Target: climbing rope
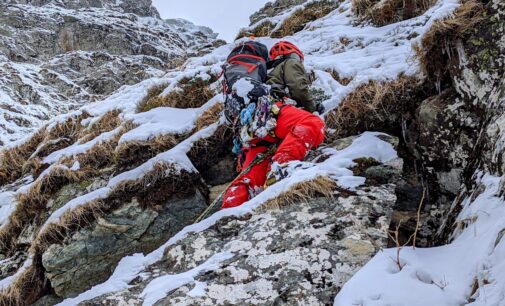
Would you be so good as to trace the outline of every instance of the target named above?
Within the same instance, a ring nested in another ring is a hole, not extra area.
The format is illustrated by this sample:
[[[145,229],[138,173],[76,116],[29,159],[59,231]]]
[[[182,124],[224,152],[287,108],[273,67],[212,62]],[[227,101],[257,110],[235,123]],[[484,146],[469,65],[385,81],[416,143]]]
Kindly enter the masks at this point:
[[[273,144],[268,150],[263,153],[258,154],[252,162],[243,170],[240,173],[237,177],[240,177],[248,173],[254,166],[259,164],[274,154],[277,148],[277,144]],[[198,223],[206,217],[214,208],[217,204],[221,202],[224,195],[228,188],[232,185],[233,181],[232,180],[220,194],[208,207],[195,221],[194,223]]]

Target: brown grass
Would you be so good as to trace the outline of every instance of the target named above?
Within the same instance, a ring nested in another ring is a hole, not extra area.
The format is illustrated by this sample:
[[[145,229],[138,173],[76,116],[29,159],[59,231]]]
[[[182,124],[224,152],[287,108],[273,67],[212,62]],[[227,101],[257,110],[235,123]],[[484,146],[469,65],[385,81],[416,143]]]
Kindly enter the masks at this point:
[[[82,113],[81,115],[69,118],[68,120],[58,123],[50,128],[44,127],[35,132],[31,138],[19,146],[13,147],[0,152],[0,186],[6,184],[11,183],[23,176],[29,173],[35,174],[40,168],[40,162],[35,161],[27,163],[31,157],[35,158],[48,155],[53,152],[67,146],[75,141],[80,130],[83,128],[80,121],[90,116],[86,113]]]
[[[84,112],[79,115],[70,117],[66,121],[58,123],[49,129],[46,137],[46,141],[53,140],[65,137],[70,138],[76,140],[80,132],[83,128],[81,121],[85,119],[90,117],[90,113]]]
[[[273,23],[269,21],[265,21],[260,24],[253,29],[251,30],[241,30],[240,32],[235,39],[236,40],[240,39],[240,38],[253,36],[256,37],[266,37],[270,36],[272,31],[275,27]]]
[[[161,135],[145,141],[132,141],[119,145],[114,152],[114,158],[116,165],[122,168],[132,168],[162,152],[169,150],[179,143],[183,136],[171,135]]]
[[[42,269],[41,256],[36,256],[33,260],[32,265],[27,268],[6,290],[0,293],[0,305],[12,305],[21,306],[30,305],[36,302],[44,292],[46,286],[48,285],[45,281],[44,273]]]
[[[98,169],[112,165],[117,162],[118,158],[116,150],[118,146],[118,143],[122,135],[137,127],[132,121],[126,121],[121,126],[116,135],[95,145],[87,151],[78,155],[64,159],[62,162],[68,165],[72,165],[74,161],[78,161],[82,169],[88,167],[94,169]]]
[[[120,126],[121,122],[121,118],[119,116],[122,111],[115,109],[117,110],[112,110],[103,115],[102,117],[79,133],[79,143],[83,144],[89,141],[106,132],[109,132]]]
[[[51,224],[38,233],[36,240],[32,245],[32,251],[41,254],[52,244],[57,243],[61,243],[65,238],[85,225],[90,224],[95,220],[134,198],[138,198],[141,203],[145,205],[154,205],[164,203],[174,194],[182,195],[189,190],[193,191],[199,184],[199,175],[194,173],[189,173],[185,171],[180,171],[171,164],[161,162],[153,166],[152,170],[140,179],[124,181],[117,185],[111,192],[107,199],[99,200],[94,200],[73,210],[68,211],[63,214],[57,223]]]
[[[422,87],[422,82],[413,77],[402,76],[398,80],[387,82],[381,82],[373,81],[359,87],[345,98],[338,107],[329,113],[326,117],[326,123],[328,127],[334,129],[334,133],[328,136],[332,140],[358,134],[366,130],[393,131],[398,130],[398,122],[403,113],[410,108],[415,107],[417,91]]]
[[[268,201],[260,207],[261,210],[272,209],[278,209],[304,201],[307,201],[316,196],[321,195],[329,198],[333,197],[333,193],[337,187],[336,182],[327,177],[321,176],[309,181],[301,182],[295,185],[288,191],[284,192],[275,198]]]
[[[164,106],[163,103],[164,103],[163,99],[160,95],[166,88],[169,84],[162,84],[155,86],[151,87],[148,91],[148,93],[145,98],[141,101],[137,108],[137,112],[146,112],[154,108]]]
[[[46,205],[51,196],[63,186],[70,183],[76,183],[88,175],[82,171],[76,172],[61,166],[54,166],[44,177],[40,178],[30,187],[26,193],[16,195],[17,204],[16,208],[9,218],[9,222],[0,230],[0,247],[3,253],[11,253],[16,250],[17,245],[15,242],[17,238],[26,225],[39,219],[42,213],[46,211]]]
[[[230,149],[232,145],[232,134],[228,127],[224,124],[219,126],[213,135],[209,137],[199,139],[193,143],[191,148],[187,154],[194,166],[200,171],[207,169],[219,161],[224,156],[230,153]]]
[[[145,112],[158,107],[190,108],[196,108],[201,106],[217,94],[208,86],[216,79],[212,78],[208,82],[200,78],[195,78],[191,80],[184,79],[180,81],[178,87],[173,90],[165,96],[159,96],[163,90],[162,87],[156,87],[150,90],[148,96],[138,105],[138,112]]]
[[[10,183],[21,177],[24,173],[22,170],[23,166],[26,161],[35,151],[39,145],[44,139],[44,136],[46,132],[44,127],[38,131],[27,141],[19,146],[7,149],[0,152],[0,185],[2,185]]]
[[[340,3],[333,1],[320,1],[311,3],[307,5],[302,9],[296,11],[282,23],[278,30],[274,31],[271,35],[271,37],[276,38],[280,38],[292,35],[304,29],[309,22],[314,21],[327,15],[338,7]]]
[[[376,0],[353,0],[352,7],[353,12],[359,17],[370,21],[377,26],[382,26],[408,19],[421,15],[434,4],[437,0],[388,0],[384,1]]]
[[[424,36],[421,42],[422,46],[416,45],[414,48],[417,58],[421,61],[421,66],[424,72],[430,79],[440,81],[449,69],[450,56],[445,51],[447,46],[456,40],[465,38],[477,25],[485,19],[485,8],[483,4],[475,0],[464,1],[461,6],[457,8],[453,15],[448,18],[436,21]]]
[[[225,106],[221,103],[217,103],[208,109],[197,119],[196,124],[196,130],[198,131],[218,121],[222,111],[223,111],[224,107]]]
[[[29,251],[36,256],[41,256],[51,244],[61,243],[68,237],[85,226],[116,209],[133,198],[137,198],[142,205],[150,205],[157,207],[165,203],[175,194],[181,195],[193,193],[196,187],[205,194],[209,191],[202,183],[199,174],[182,171],[170,164],[158,162],[150,172],[140,179],[123,182],[113,189],[107,199],[89,202],[74,210],[66,212],[60,219],[58,223],[50,224],[38,233]],[[21,232],[29,223],[38,224],[42,223],[38,218],[47,211],[46,205],[51,196],[62,186],[88,178],[88,173],[81,167],[81,171],[73,172],[63,167],[54,166],[47,176],[42,177],[29,189],[27,193],[18,197],[18,206],[9,223],[0,234],[0,238],[7,253],[14,250],[17,246],[17,238]],[[0,301],[17,301],[21,295],[40,297],[40,292],[34,284],[35,291],[31,291],[22,286],[22,282],[17,282],[9,290],[8,295],[0,296]],[[194,143],[193,146],[199,148],[192,154],[205,154],[201,146],[213,143],[222,139],[226,130],[224,126],[207,139],[203,139]],[[202,128],[216,120],[223,105],[219,104],[212,107],[202,116],[199,126]],[[92,152],[87,152],[82,156],[76,156],[75,159],[61,160],[70,166],[74,160],[79,160],[81,165],[93,163],[85,161]],[[107,148],[99,146],[95,148],[98,153],[110,152],[115,144],[107,144]],[[30,276],[35,280],[44,282],[44,278],[37,280],[38,275],[42,275],[29,270],[20,277]],[[155,147],[166,146],[167,141],[173,145],[177,141],[164,139],[161,143],[150,143]],[[198,160],[205,160],[206,156],[192,156]],[[34,268],[42,269],[41,263]],[[218,149],[211,147],[214,153]],[[91,167],[91,171],[97,167]],[[156,142],[162,141],[158,138]]]
[[[341,77],[337,71],[333,70],[329,70],[328,73],[330,73],[334,80],[335,80],[341,84],[341,85],[346,86],[352,82],[353,78],[354,77],[347,77],[349,78]]]

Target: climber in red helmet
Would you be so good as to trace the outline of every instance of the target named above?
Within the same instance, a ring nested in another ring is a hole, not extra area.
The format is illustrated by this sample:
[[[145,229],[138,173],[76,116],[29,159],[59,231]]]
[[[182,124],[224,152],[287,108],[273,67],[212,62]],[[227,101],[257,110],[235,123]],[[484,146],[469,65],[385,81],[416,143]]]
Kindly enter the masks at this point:
[[[284,41],[276,43],[271,49],[269,55],[270,64],[273,69],[267,76],[267,84],[271,86],[270,92],[271,96],[268,100],[269,107],[265,107],[265,98],[259,99],[255,106],[255,115],[250,125],[242,128],[240,140],[242,160],[241,169],[251,168],[247,173],[243,173],[233,181],[224,194],[222,208],[229,208],[239,206],[253,197],[267,186],[271,185],[284,177],[287,162],[303,160],[308,152],[322,143],[325,135],[325,127],[323,121],[318,115],[311,113],[322,109],[315,105],[308,92],[309,85],[303,64],[304,55],[294,44]],[[269,151],[274,144],[279,146],[271,156],[258,160],[258,155]],[[259,117],[258,110],[263,110]],[[264,109],[268,110],[266,116]],[[253,132],[251,127],[256,128]]]
[[[298,107],[301,107],[311,113],[317,111],[321,113],[324,111],[322,106],[315,103],[310,96],[309,91],[310,84],[303,64],[304,58],[304,54],[292,43],[286,41],[282,41],[275,44],[271,49],[269,54],[270,58],[269,67],[272,68],[271,72],[268,74],[266,83],[271,86],[271,94],[280,101],[286,97],[296,101]]]

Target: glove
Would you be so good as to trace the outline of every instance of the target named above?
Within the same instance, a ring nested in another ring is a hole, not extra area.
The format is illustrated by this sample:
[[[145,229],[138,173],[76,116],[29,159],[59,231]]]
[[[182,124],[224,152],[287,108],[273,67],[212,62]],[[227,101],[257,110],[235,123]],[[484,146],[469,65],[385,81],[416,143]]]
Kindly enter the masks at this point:
[[[316,107],[316,110],[320,115],[324,113],[325,112],[325,108],[323,104],[322,103],[318,103]]]

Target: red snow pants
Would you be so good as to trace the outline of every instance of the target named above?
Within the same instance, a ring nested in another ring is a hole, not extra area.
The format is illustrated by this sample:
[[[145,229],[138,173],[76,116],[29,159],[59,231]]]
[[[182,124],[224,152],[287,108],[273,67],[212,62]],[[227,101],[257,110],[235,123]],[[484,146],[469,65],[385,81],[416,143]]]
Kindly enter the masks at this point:
[[[276,138],[269,137],[263,141],[274,142],[281,142],[273,157],[253,166],[250,171],[236,178],[224,194],[222,208],[229,208],[239,206],[250,199],[254,195],[256,190],[262,188],[266,181],[266,176],[270,168],[272,162],[276,162],[280,164],[295,160],[303,160],[308,152],[313,148],[318,146],[323,142],[325,135],[325,128],[323,120],[319,117],[306,111],[287,104],[281,110],[277,118],[277,126],[275,130]],[[267,146],[258,145],[244,150],[245,154],[245,160],[242,166],[243,169],[247,168],[254,160],[257,155],[268,150]]]

